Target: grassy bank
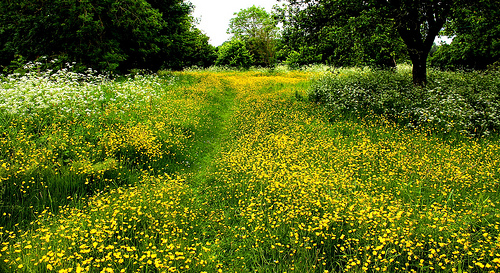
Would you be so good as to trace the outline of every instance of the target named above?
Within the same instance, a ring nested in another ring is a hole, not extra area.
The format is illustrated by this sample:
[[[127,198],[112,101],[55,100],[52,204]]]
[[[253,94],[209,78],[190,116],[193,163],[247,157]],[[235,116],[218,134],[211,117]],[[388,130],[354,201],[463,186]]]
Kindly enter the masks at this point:
[[[4,168],[2,183],[8,192],[26,191],[15,200],[12,193],[3,195],[10,214],[1,230],[0,268],[8,272],[170,272],[325,272],[348,271],[471,272],[498,271],[500,267],[499,234],[500,145],[494,138],[447,140],[424,131],[410,130],[386,118],[375,118],[352,114],[343,116],[330,108],[304,101],[313,73],[297,72],[204,72],[166,73],[143,80],[145,85],[129,89],[138,99],[123,100],[132,103],[126,107],[113,100],[99,107],[99,114],[57,116],[61,111],[43,110],[46,115],[32,122],[33,114],[8,117],[1,130],[9,137],[25,136],[2,144]],[[75,186],[59,193],[57,206],[53,206],[54,196],[45,198],[42,205],[35,202],[42,186],[19,187],[30,181],[34,185],[44,183],[51,194],[69,179]],[[105,83],[110,96],[125,93],[124,83],[138,86],[136,80]],[[13,216],[18,200],[32,201],[18,206],[39,211],[35,216]],[[64,159],[49,149],[41,151],[42,146],[74,151]],[[75,167],[84,159],[93,163],[86,173]],[[110,186],[100,188],[81,189],[100,183]],[[30,175],[42,169],[48,175]],[[43,166],[37,162],[48,155]],[[50,146],[45,143],[64,143]]]

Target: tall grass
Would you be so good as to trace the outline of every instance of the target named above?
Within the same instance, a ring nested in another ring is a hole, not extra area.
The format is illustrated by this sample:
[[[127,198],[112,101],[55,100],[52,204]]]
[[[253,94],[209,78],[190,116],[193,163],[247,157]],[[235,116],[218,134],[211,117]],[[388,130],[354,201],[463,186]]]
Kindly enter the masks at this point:
[[[144,82],[159,82],[158,96],[149,104],[147,100],[135,107],[109,109],[104,123],[96,123],[90,133],[107,144],[88,150],[115,151],[92,165],[94,169],[108,169],[114,164],[129,169],[132,175],[122,175],[124,183],[93,192],[78,204],[70,203],[57,211],[41,210],[32,223],[1,229],[0,270],[11,272],[282,272],[494,272],[500,270],[500,198],[500,146],[494,138],[446,140],[422,130],[410,130],[383,118],[379,119],[356,113],[338,117],[338,111],[302,100],[315,74],[306,72],[234,71],[190,71],[182,73],[165,72]],[[67,140],[79,126],[73,125],[57,137],[80,155],[91,154],[79,140]],[[24,154],[35,151],[38,135],[29,135]],[[174,146],[157,146],[156,139],[179,140]],[[11,123],[15,121],[23,128],[24,117],[11,116]],[[112,185],[118,176],[100,180]],[[78,162],[69,156],[67,168]],[[63,170],[54,163],[48,169]],[[114,89],[119,89],[121,83],[113,81]],[[148,95],[146,84],[141,94]]]
[[[105,77],[94,75],[91,70],[86,74],[73,73],[67,70],[42,72],[33,71],[20,75],[9,75],[0,82],[0,129],[1,133],[0,162],[0,216],[0,225],[9,228],[15,225],[31,221],[37,213],[46,209],[55,212],[66,204],[80,200],[111,187],[134,184],[144,172],[162,173],[177,169],[184,164],[181,159],[187,140],[192,137],[191,122],[197,122],[191,116],[199,106],[194,104],[177,92],[173,92],[178,78],[172,75],[163,77],[139,76],[123,81],[113,81]]]

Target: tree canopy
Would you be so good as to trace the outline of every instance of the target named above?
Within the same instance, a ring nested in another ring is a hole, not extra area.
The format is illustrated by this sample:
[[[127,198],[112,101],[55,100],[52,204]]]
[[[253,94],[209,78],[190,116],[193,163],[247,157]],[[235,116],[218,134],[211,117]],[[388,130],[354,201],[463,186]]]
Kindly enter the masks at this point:
[[[436,37],[446,27],[448,34],[456,36],[455,44],[463,44],[452,49],[461,54],[457,59],[474,58],[484,56],[476,59],[498,59],[498,13],[493,0],[481,0],[470,2],[462,0],[351,0],[346,1],[336,0],[282,0],[287,3],[281,10],[281,19],[285,25],[284,35],[286,47],[289,51],[310,52],[311,44],[316,44],[316,58],[309,58],[342,65],[383,63],[387,56],[397,57],[408,54],[413,66],[413,82],[417,85],[426,85],[427,60]],[[484,54],[479,52],[489,52]]]
[[[374,35],[381,34],[394,39],[381,39],[381,41],[398,41],[391,33],[397,32],[404,43],[413,65],[413,80],[416,85],[424,85],[426,81],[426,61],[434,41],[450,14],[451,8],[456,2],[452,0],[424,0],[420,1],[406,0],[351,0],[347,1],[341,0],[288,0],[290,7],[291,15],[288,19],[291,25],[304,24],[309,29],[316,30],[318,26],[324,29],[325,21],[327,25],[340,26],[363,26],[359,22],[374,20],[380,24],[364,24],[368,30],[372,27],[372,30],[361,35],[358,41],[364,41],[363,37],[372,36],[368,39],[374,42]],[[309,13],[323,15],[321,16],[312,16],[310,20],[305,18]],[[359,32],[355,28],[352,33]],[[382,43],[378,48],[383,48]],[[380,28],[385,28],[381,32]]]
[[[240,12],[234,14],[235,16],[230,21],[228,33],[233,35],[232,39],[244,41],[247,46],[249,51],[254,57],[254,65],[271,66],[275,60],[275,46],[278,35],[278,31],[277,22],[272,15],[266,11],[263,7],[256,7],[255,5],[249,8],[240,10]]]
[[[342,1],[325,1],[320,3],[292,2],[280,9],[281,20],[284,24],[283,45],[280,55],[289,62],[296,62],[300,65],[312,62],[317,62],[340,66],[395,66],[396,62],[405,58],[406,54],[404,43],[395,32],[391,30],[391,22],[384,19],[378,13],[371,9],[367,9],[364,5]]]
[[[0,64],[5,65],[14,59],[14,55],[21,55],[28,60],[33,60],[40,56],[47,56],[51,58],[60,58],[104,70],[125,70],[133,68],[147,68],[151,69],[168,68],[180,68],[191,65],[209,63],[214,54],[206,53],[214,50],[208,43],[208,37],[195,28],[191,17],[192,5],[182,0],[90,0],[86,1],[70,0],[9,1],[0,1]]]
[[[264,8],[254,6],[238,11],[230,21],[228,33],[233,34],[231,42],[217,50],[207,42],[209,37],[195,27],[196,21],[191,15],[194,6],[186,0],[18,0],[0,0],[0,67],[6,67],[15,60],[31,61],[43,56],[63,62],[75,62],[84,66],[102,70],[127,71],[134,68],[145,69],[180,69],[194,65],[204,67],[214,64],[245,66],[250,65],[271,66],[280,61],[292,66],[322,63],[338,66],[364,66],[393,67],[398,63],[409,60],[413,63],[413,82],[417,85],[425,85],[427,81],[427,63],[447,69],[461,67],[473,69],[484,69],[500,60],[500,13],[495,0],[479,0],[471,2],[458,0],[280,0],[285,3],[270,14]],[[438,33],[454,37],[453,44],[441,46],[428,59]],[[282,23],[282,29],[277,27],[278,22]],[[234,57],[240,61],[230,61]],[[228,56],[233,53],[239,56]]]
[[[242,69],[248,69],[254,62],[253,56],[247,48],[246,43],[241,40],[237,39],[232,40],[227,42],[220,46],[218,52],[218,57],[215,64],[219,66],[227,66],[234,67]]]
[[[453,38],[452,43],[439,46],[437,50],[430,59],[430,64],[446,69],[485,69],[495,64],[498,66],[500,61],[500,11],[497,4],[492,1],[475,1],[470,3],[465,7],[454,10],[454,16],[449,20],[445,26],[444,34]]]

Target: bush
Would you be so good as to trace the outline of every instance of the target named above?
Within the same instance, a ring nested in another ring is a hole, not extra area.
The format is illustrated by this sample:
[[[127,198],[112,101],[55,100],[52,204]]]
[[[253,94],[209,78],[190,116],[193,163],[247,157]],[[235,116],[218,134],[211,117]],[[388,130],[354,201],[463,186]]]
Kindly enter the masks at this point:
[[[252,65],[254,61],[253,57],[243,41],[239,40],[234,40],[223,44],[220,48],[218,53],[218,57],[216,61],[216,65],[221,66],[228,66],[232,67],[248,69]]]
[[[322,56],[320,53],[319,55],[315,53],[313,48],[311,47],[305,47],[305,46],[300,48],[300,52],[294,51],[289,52],[288,56],[285,61],[285,63],[289,68],[293,69],[297,69],[302,66],[310,64],[314,64],[321,63]]]
[[[315,102],[323,103],[337,113],[353,113],[365,115],[376,114],[397,122],[411,128],[425,127],[446,132],[459,132],[477,136],[485,136],[500,130],[500,80],[499,73],[494,71],[487,74],[478,72],[447,72],[431,71],[430,80],[426,87],[415,87],[411,81],[411,72],[409,68],[404,68],[396,70],[374,70],[367,68],[363,69],[341,69],[323,76],[314,83],[308,97]]]
[[[462,69],[475,70],[484,70],[500,60],[500,54],[492,50],[475,50],[472,46],[457,42],[453,42],[451,45],[446,44],[438,46],[436,51],[430,56],[429,61],[430,65],[443,70],[458,70]]]

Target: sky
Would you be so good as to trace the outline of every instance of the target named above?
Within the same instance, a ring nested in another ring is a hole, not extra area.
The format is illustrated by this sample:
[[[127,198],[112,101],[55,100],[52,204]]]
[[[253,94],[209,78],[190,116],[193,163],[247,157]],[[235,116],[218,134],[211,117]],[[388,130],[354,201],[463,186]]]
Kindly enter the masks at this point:
[[[230,35],[226,33],[229,26],[229,22],[231,18],[235,17],[234,13],[250,7],[254,5],[257,6],[264,7],[267,12],[271,12],[274,5],[279,3],[275,0],[189,0],[195,7],[193,14],[194,17],[200,20],[198,27],[201,30],[210,38],[209,43],[215,46],[219,46],[220,45],[231,37]]]

